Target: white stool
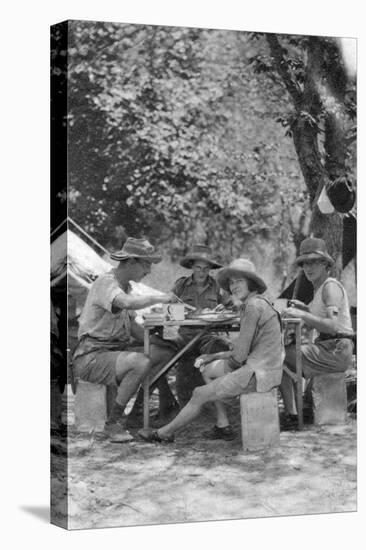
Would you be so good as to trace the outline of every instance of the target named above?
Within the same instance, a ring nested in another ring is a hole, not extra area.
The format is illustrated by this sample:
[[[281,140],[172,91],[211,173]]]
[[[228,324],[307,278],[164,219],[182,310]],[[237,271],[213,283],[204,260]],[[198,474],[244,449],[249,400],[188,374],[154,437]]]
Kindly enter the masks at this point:
[[[331,424],[345,424],[347,417],[347,397],[345,373],[335,373],[333,374],[327,374],[316,376],[312,379],[312,393],[314,417],[314,424],[318,425]]]
[[[117,391],[116,387],[90,383],[79,379],[77,386],[75,398],[75,426],[78,431],[83,432],[89,432],[93,431],[98,432],[103,431],[104,425],[111,407],[115,399]]]
[[[261,393],[255,392],[241,395],[240,400],[242,435],[243,451],[257,450],[278,445],[280,440],[280,432],[277,393],[277,389],[275,388],[269,392]]]

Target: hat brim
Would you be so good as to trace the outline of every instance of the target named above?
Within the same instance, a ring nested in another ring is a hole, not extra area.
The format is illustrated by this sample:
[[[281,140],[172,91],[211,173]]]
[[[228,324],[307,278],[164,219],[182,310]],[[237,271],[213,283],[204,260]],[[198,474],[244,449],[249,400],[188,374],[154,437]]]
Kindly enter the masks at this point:
[[[217,274],[216,279],[220,287],[227,291],[231,294],[229,283],[229,281],[231,278],[240,276],[250,280],[256,283],[259,293],[262,294],[267,288],[266,283],[256,274],[252,272],[237,268],[223,267]]]
[[[125,254],[111,253],[110,255],[111,259],[118,261],[121,261],[133,258],[138,259],[139,259],[153,263],[158,263],[162,260],[162,256],[154,255],[145,255],[129,254]]]
[[[204,256],[197,254],[191,254],[186,256],[180,261],[180,265],[186,268],[191,269],[194,261],[203,261],[210,265],[211,270],[212,269],[218,269],[223,267],[222,265],[215,261]]]
[[[313,252],[315,253],[304,254],[295,259],[295,263],[299,266],[301,267],[303,262],[307,260],[320,260],[318,259],[326,260],[329,264],[331,267],[334,263],[333,257],[332,259],[328,254],[320,253],[322,252],[317,253]]]

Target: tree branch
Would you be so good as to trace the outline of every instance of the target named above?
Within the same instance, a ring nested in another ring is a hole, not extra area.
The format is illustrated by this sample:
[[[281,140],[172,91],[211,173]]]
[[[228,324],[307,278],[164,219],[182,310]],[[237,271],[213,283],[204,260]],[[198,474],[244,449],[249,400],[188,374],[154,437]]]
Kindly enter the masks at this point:
[[[296,108],[302,102],[303,96],[300,86],[295,82],[293,78],[290,70],[285,60],[282,46],[280,44],[276,34],[266,34],[266,38],[270,48],[271,55],[273,58],[277,69],[285,85],[288,92],[292,98],[294,102]]]

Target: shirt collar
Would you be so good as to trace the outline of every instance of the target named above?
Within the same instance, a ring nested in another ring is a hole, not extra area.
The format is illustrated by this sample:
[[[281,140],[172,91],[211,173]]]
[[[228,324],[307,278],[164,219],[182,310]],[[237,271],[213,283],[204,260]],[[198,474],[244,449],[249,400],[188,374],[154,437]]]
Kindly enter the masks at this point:
[[[203,288],[205,291],[205,289],[214,285],[214,279],[209,275],[207,279],[207,281]],[[193,274],[189,276],[188,276],[186,281],[186,285],[189,286],[194,285],[196,284],[193,279]]]

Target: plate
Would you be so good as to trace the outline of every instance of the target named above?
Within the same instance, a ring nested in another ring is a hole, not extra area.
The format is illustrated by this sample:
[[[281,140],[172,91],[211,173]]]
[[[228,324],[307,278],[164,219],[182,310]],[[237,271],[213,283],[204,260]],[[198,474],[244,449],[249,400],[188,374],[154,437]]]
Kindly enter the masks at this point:
[[[235,314],[203,314],[193,317],[192,315],[191,319],[199,320],[209,322],[223,322],[236,319],[239,320],[239,316]]]

